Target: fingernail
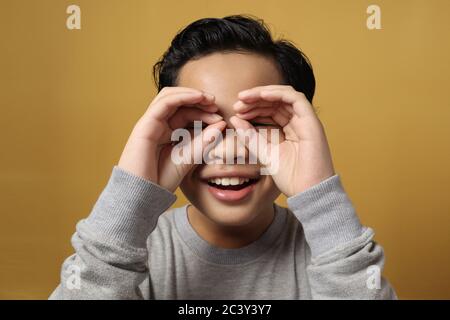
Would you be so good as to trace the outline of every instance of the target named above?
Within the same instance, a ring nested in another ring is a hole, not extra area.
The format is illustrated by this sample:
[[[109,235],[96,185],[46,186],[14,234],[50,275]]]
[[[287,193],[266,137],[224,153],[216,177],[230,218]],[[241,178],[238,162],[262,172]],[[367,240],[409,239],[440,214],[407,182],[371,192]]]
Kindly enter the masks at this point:
[[[204,92],[203,93],[203,94],[206,98],[211,99],[215,98],[214,97],[214,95]]]
[[[249,93],[249,90],[246,90],[239,92],[238,96],[241,96],[239,97],[244,96],[248,93]]]
[[[219,120],[223,119],[223,117],[217,114],[213,114],[211,115],[214,119],[215,120]]]

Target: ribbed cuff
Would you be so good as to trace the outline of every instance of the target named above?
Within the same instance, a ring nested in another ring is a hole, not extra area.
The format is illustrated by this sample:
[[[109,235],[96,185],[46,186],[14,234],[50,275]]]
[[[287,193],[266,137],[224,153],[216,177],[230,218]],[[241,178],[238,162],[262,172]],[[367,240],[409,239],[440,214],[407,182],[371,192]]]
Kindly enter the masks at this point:
[[[116,166],[114,166],[109,180],[93,208],[92,212],[85,221],[91,231],[97,232],[109,239],[113,239],[134,247],[142,248],[146,246],[146,241],[149,235],[156,226],[159,216],[169,208],[176,201],[176,195],[164,188],[150,181],[134,175]]]
[[[302,224],[305,233],[305,237],[311,249],[312,256],[316,257],[321,254],[352,240],[360,236],[363,232],[363,228],[351,202],[346,193],[343,187],[339,176],[335,175],[296,195],[292,196],[287,199],[288,207],[292,211]]]

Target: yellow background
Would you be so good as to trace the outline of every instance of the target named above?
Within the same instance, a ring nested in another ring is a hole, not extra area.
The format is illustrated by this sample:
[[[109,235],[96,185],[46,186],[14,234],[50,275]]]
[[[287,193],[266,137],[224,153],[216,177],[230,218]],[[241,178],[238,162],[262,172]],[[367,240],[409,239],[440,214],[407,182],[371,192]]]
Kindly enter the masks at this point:
[[[37,1],[1,0],[0,101],[1,106],[0,127],[0,299],[47,298],[58,283],[61,264],[72,251],[70,240],[77,221],[87,216],[107,181],[135,122],[145,110],[155,93],[150,67],[166,49],[176,32],[194,20],[205,17],[222,17],[229,14],[248,13],[266,19],[276,36],[283,36],[294,41],[312,60],[317,80],[315,103],[326,128],[336,168],[364,224],[373,227],[386,253],[386,275],[394,286],[400,298],[450,298],[450,217],[450,161],[449,22],[450,0],[344,1],[260,1],[211,1],[121,1],[117,0]],[[81,7],[82,30],[66,29],[66,7],[74,3]],[[382,31],[366,29],[367,6],[373,3],[381,7]],[[176,206],[183,204],[185,200],[179,192]],[[285,204],[285,198],[280,197],[279,203]]]

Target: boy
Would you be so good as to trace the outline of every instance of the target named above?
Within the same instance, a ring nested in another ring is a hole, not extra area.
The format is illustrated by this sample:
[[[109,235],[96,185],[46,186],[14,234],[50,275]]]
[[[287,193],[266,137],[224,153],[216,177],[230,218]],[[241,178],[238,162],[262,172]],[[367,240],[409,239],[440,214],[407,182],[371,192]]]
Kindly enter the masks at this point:
[[[170,47],[153,69],[159,93],[135,126],[105,188],[88,217],[79,222],[72,240],[76,253],[65,260],[61,274],[61,282],[49,299],[396,299],[395,293],[387,281],[376,273],[383,269],[384,257],[382,248],[373,240],[373,230],[362,226],[334,168],[324,130],[312,107],[315,84],[313,72],[307,57],[287,40],[273,41],[263,22],[247,16],[229,16],[222,19],[201,19],[189,25],[174,38]],[[173,162],[173,150],[178,145],[170,140],[174,130],[186,128],[192,134],[192,122],[200,119],[205,126],[201,135],[194,134],[188,147],[201,146],[203,151],[210,141],[208,134],[226,129],[261,131],[266,128],[265,142],[278,146],[278,167],[271,175],[260,174],[263,167],[275,163],[275,158],[265,158],[260,153],[255,164],[248,161],[253,153],[242,134],[233,135],[228,132],[209,149],[210,161],[206,163],[194,161],[194,151],[190,155],[190,161],[179,163]],[[169,209],[176,199],[174,192],[178,185],[190,203],[180,208]],[[281,192],[287,196],[288,208],[280,207],[273,202]],[[244,154],[235,151],[236,139],[246,146]],[[230,155],[234,161],[232,165],[224,159]]]

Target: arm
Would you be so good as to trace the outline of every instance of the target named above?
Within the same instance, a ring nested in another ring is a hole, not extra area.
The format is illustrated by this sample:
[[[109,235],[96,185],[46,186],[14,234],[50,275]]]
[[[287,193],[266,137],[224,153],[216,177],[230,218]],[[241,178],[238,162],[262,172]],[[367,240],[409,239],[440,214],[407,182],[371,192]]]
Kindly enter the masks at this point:
[[[373,231],[361,225],[334,169],[330,150],[323,125],[315,114],[313,106],[304,93],[296,91],[291,85],[270,85],[256,87],[242,91],[238,94],[239,100],[233,106],[238,115],[229,119],[237,129],[250,130],[250,137],[262,152],[258,152],[261,162],[272,169],[272,177],[279,190],[288,197],[288,205],[303,225],[306,239],[311,251],[311,262],[308,271],[313,298],[320,299],[354,298],[371,299],[388,299],[396,297],[394,292],[384,279],[380,278],[380,289],[369,289],[373,284],[366,285],[372,280],[367,272],[372,272],[374,277],[382,270],[384,258],[382,248],[372,240]],[[248,120],[257,117],[271,117],[282,130],[282,140],[278,143],[267,140],[265,136],[256,134],[256,130]],[[246,135],[238,133],[238,137],[246,145]]]
[[[390,284],[380,275],[384,265],[384,255],[382,247],[373,240],[374,233],[372,229],[362,226],[355,212],[354,208],[343,187],[339,175],[334,175],[304,191],[287,199],[288,205],[291,210],[303,225],[306,240],[311,250],[311,260],[307,270],[313,299],[397,299],[396,295]]]
[[[48,299],[140,299],[147,298],[148,292],[141,292],[139,287],[148,277],[146,240],[155,227],[159,216],[177,200],[174,194],[156,184],[127,172],[116,166],[112,169],[112,174],[107,185],[100,196],[88,218],[80,221],[72,238],[72,244],[76,252],[64,261],[61,273],[61,281],[59,285]]]
[[[142,299],[147,292],[141,292],[140,286],[145,287],[148,275],[146,240],[156,226],[158,218],[176,199],[173,193],[188,171],[193,167],[194,161],[178,164],[173,163],[170,156],[174,148],[170,143],[170,138],[174,129],[182,128],[195,119],[199,118],[209,124],[205,131],[223,128],[226,124],[220,116],[212,114],[218,109],[214,104],[214,96],[195,89],[178,87],[165,87],[156,96],[144,114],[135,125],[120,158],[118,165],[114,168],[110,179],[88,218],[79,222],[72,240],[75,254],[66,259],[62,267],[60,284],[49,299]],[[188,147],[197,146],[198,139],[203,145],[209,142],[200,135],[193,139]]]

